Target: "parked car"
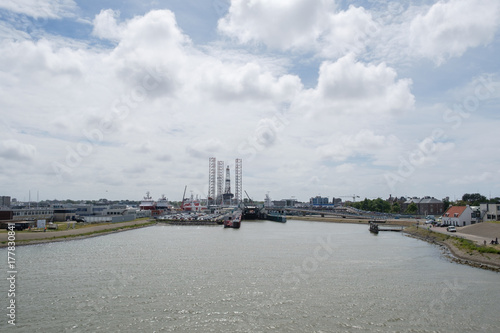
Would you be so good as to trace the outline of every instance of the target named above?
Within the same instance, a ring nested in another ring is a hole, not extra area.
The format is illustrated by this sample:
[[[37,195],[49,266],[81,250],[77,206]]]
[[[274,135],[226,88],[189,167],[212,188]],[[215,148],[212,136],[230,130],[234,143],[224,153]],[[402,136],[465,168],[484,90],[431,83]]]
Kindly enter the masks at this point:
[[[427,220],[426,219],[425,224],[431,224],[435,222],[434,220]]]
[[[447,229],[448,232],[456,232],[456,230],[455,226],[448,226]]]

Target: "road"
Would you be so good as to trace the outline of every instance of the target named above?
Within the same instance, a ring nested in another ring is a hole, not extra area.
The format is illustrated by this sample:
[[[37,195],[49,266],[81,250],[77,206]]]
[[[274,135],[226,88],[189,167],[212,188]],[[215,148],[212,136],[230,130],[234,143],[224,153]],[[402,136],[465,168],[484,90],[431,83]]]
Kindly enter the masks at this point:
[[[473,241],[479,245],[484,245],[485,240],[488,245],[494,238],[499,237],[496,230],[486,233],[470,233],[471,229],[479,229],[477,228],[485,229],[479,224],[474,226],[460,227],[456,227],[457,232],[448,232],[446,227],[432,227],[431,230],[435,232],[439,232],[440,233],[459,237]],[[498,232],[500,232],[500,225],[498,225]],[[429,228],[426,224],[424,228]],[[469,232],[462,232],[462,230]]]

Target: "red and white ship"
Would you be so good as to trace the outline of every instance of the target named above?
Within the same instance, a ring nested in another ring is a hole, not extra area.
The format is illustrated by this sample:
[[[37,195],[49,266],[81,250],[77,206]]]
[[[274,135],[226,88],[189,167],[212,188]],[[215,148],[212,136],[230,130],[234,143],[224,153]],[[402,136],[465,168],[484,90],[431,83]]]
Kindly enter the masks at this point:
[[[146,194],[146,195],[139,205],[139,209],[142,210],[147,210],[151,211],[151,216],[157,216],[162,214],[163,210],[157,207],[157,203],[154,201],[150,195],[150,194],[149,190]]]
[[[152,198],[150,195],[150,194],[149,190],[146,194],[146,195],[139,205],[140,210],[155,210],[156,208],[156,203]]]
[[[185,198],[182,203],[181,205],[181,209],[185,211],[201,211],[207,209],[207,206],[202,205],[199,199],[198,198],[194,199],[192,193],[190,198]]]

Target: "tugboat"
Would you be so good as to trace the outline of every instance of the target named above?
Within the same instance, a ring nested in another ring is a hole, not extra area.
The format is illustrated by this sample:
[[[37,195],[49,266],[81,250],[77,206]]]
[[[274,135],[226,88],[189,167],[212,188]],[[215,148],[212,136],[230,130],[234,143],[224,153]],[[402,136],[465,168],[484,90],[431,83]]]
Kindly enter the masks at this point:
[[[237,211],[236,212],[227,217],[224,221],[224,228],[232,228],[239,229],[241,224],[242,211]]]

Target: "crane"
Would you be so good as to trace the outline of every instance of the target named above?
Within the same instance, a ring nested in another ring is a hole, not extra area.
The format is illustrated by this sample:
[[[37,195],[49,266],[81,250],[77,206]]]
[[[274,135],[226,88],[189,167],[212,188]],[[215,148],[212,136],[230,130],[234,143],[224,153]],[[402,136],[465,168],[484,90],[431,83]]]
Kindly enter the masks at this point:
[[[248,194],[246,190],[244,191],[249,200],[250,203],[254,202],[253,201]]]
[[[352,198],[353,200],[354,203],[356,199],[356,198],[360,198],[361,197],[354,194],[351,196],[341,196],[339,197],[346,198]]]

